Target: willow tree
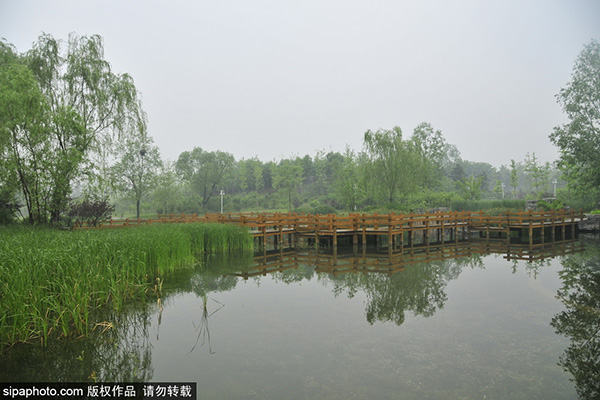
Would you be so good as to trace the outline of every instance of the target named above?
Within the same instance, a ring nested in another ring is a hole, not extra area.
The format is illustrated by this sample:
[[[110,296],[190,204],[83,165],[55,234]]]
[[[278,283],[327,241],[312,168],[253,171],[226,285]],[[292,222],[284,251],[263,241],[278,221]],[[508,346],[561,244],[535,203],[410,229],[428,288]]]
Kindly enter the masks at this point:
[[[411,141],[402,140],[402,131],[398,126],[390,130],[380,130],[373,132],[369,130],[365,132],[363,141],[367,158],[367,173],[379,189],[384,192],[389,202],[393,203],[398,193],[406,195],[417,190],[426,178],[422,155]]]
[[[35,184],[44,190],[44,212],[39,213],[37,222],[45,222],[48,216],[51,222],[57,222],[66,206],[75,180],[98,178],[108,156],[112,154],[115,138],[120,140],[132,133],[146,130],[145,116],[132,78],[126,74],[115,74],[104,57],[103,39],[98,35],[86,36],[70,35],[67,44],[43,33],[33,45],[32,49],[21,57],[35,78],[39,89],[43,96],[46,109],[43,126],[44,133],[43,142],[36,149],[32,149],[32,157],[44,166],[45,180],[38,179]],[[31,128],[20,132],[25,136],[35,134]],[[15,165],[17,170],[22,169],[20,165]]]
[[[458,164],[461,160],[460,153],[455,145],[447,143],[440,129],[435,131],[430,123],[422,122],[414,128],[411,140],[414,145],[423,157],[422,170],[426,182],[435,186],[440,184],[444,175],[449,176],[452,174],[452,168]]]
[[[44,179],[45,167],[37,156],[39,152],[45,151],[45,137],[43,127],[46,107],[43,96],[38,87],[35,77],[19,57],[12,45],[0,41],[0,153],[1,157],[0,168],[0,188],[1,200],[7,204],[14,200],[17,191],[21,189],[29,214],[29,221],[33,223],[35,219],[43,210],[43,196],[38,190],[37,182]]]
[[[571,81],[557,94],[557,99],[567,116],[570,122],[561,126],[555,127],[550,139],[560,149],[560,156],[559,165],[569,186],[581,195],[594,197],[594,201],[598,201],[600,197],[600,55],[600,45],[597,41],[593,41],[583,48],[574,65]]]
[[[28,213],[30,223],[45,219],[45,213],[51,180],[48,173],[49,164],[46,155],[50,150],[47,139],[46,122],[48,118],[47,103],[31,71],[19,56],[13,46],[4,42],[0,42],[0,191],[6,204],[13,200],[17,191],[21,191]]]

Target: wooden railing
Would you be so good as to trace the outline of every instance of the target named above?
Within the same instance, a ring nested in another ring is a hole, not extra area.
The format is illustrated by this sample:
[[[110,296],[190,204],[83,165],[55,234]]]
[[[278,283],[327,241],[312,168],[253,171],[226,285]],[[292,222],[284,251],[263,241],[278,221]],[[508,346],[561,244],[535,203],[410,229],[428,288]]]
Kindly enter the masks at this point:
[[[159,215],[155,218],[143,218],[111,219],[94,228],[77,221],[73,229],[106,229],[155,224],[207,222],[233,224],[247,226],[254,235],[267,235],[280,233],[313,233],[318,232],[340,234],[351,232],[367,234],[397,234],[402,232],[457,227],[466,227],[473,230],[505,230],[513,228],[539,228],[543,226],[556,226],[575,223],[585,217],[581,211],[567,210],[538,212],[509,212],[499,215],[490,215],[480,212],[455,211],[415,214],[351,214],[344,216],[332,214],[321,215],[288,213],[247,213],[177,214]]]

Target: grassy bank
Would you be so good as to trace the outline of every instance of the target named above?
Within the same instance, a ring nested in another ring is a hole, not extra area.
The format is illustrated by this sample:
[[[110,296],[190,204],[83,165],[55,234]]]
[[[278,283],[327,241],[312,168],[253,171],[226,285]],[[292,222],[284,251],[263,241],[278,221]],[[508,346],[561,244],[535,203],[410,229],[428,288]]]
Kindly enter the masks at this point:
[[[494,212],[506,212],[507,210],[514,211],[525,211],[526,200],[505,199],[499,200],[485,199],[487,200],[455,200],[450,203],[450,208],[455,211],[479,211],[481,210],[494,213]]]
[[[189,267],[196,263],[196,255],[204,252],[214,253],[244,250],[252,248],[252,237],[241,227],[215,224],[166,224],[113,230],[61,231],[45,229],[0,228],[0,347],[22,341],[33,340],[46,340],[52,334],[65,336],[86,334],[93,326],[90,316],[94,309],[105,306],[111,307],[118,311],[126,300],[145,298],[152,289],[158,277],[178,267]]]

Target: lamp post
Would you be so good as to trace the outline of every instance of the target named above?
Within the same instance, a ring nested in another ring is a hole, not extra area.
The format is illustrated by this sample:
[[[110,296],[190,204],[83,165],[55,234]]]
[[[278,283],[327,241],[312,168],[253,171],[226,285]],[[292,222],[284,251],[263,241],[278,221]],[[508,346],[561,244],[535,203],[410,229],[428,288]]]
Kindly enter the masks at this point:
[[[505,183],[502,182],[501,184],[502,192],[502,199],[506,198],[505,197]]]
[[[555,177],[552,182],[554,186],[554,196],[556,199],[557,189],[557,180]]]
[[[141,162],[141,168],[139,173],[139,177],[138,188],[136,191],[136,210],[137,218],[139,221],[140,215],[140,209],[141,191],[143,191],[144,185],[143,181],[144,175],[144,158],[147,153],[146,149],[142,147],[139,151]]]
[[[223,213],[223,198],[225,194],[224,190],[220,190],[220,211],[222,215]]]

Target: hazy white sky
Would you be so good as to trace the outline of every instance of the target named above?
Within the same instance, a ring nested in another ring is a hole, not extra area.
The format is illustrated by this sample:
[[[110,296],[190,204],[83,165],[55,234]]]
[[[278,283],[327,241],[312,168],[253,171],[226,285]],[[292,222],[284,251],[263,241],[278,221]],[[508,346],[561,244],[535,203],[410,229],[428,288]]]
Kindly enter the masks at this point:
[[[489,162],[496,166],[509,163],[511,158],[522,160],[527,152],[534,152],[543,161],[554,161],[559,154],[547,138],[553,127],[566,121],[554,95],[569,81],[575,58],[591,39],[600,40],[600,0],[433,0],[429,1],[339,0],[298,0],[124,1],[120,0],[58,1],[0,0],[0,34],[24,53],[43,31],[64,40],[71,31],[83,35],[99,34],[105,39],[105,55],[116,73],[129,72],[141,93],[149,121],[149,130],[165,159],[175,160],[181,152],[200,145],[203,149],[228,151],[238,159],[257,156],[264,161],[297,155],[315,155],[318,150],[343,151],[346,145],[359,151],[364,131],[400,126],[407,138],[418,123],[426,121],[442,131],[448,142],[456,144],[465,160]]]

